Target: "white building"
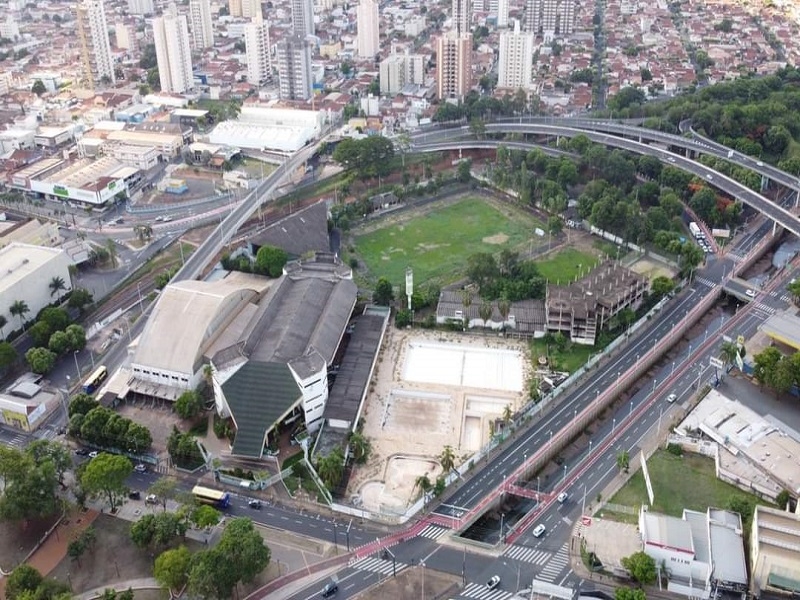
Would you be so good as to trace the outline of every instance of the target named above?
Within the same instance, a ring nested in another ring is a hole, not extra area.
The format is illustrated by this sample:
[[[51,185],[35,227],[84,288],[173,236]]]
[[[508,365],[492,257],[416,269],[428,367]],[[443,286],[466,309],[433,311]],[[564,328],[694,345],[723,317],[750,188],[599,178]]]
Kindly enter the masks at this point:
[[[313,0],[292,0],[291,4],[292,26],[292,33],[303,38],[314,35],[315,31],[313,8]]]
[[[504,28],[508,27],[509,21],[508,22],[509,6],[509,0],[497,0],[497,28]]]
[[[527,0],[526,7],[526,17],[525,30],[535,34],[543,34],[547,40],[555,35],[570,35],[574,30],[576,0]]]
[[[326,115],[323,111],[303,110],[271,106],[243,106],[237,120],[219,123],[209,134],[209,142],[213,144],[239,147],[239,148],[271,151],[285,153],[293,153],[303,147],[306,143],[319,135],[326,120]]]
[[[104,80],[111,84],[116,82],[113,59],[108,31],[108,24],[105,13],[103,0],[83,0],[76,8],[77,26],[83,81],[90,89],[94,89]]]
[[[14,242],[0,250],[0,313],[7,321],[7,333],[12,329],[21,329],[23,322],[35,319],[37,314],[55,300],[49,285],[52,280],[57,277],[62,279],[66,288],[61,292],[65,294],[71,290],[71,280],[69,272],[70,261],[68,255],[61,249],[25,244]],[[11,314],[10,307],[19,302],[23,302],[28,309],[22,317]]]
[[[0,96],[3,96],[9,93],[13,89],[14,81],[11,72],[2,72],[0,75]]]
[[[377,0],[361,0],[357,8],[357,48],[359,57],[373,59],[380,49],[379,38],[379,9]]]
[[[190,42],[188,27],[186,16],[177,14],[177,10],[173,2],[163,16],[153,19],[153,31],[161,88],[161,92],[181,94],[193,88],[193,79]]]
[[[500,36],[499,43],[498,80],[497,88],[502,89],[529,89],[532,82],[532,58],[534,51],[534,34],[520,31],[520,21],[515,21],[514,31],[503,32]]]
[[[154,146],[141,146],[116,142],[104,144],[103,151],[105,155],[114,158],[122,163],[136,168],[142,171],[146,171],[154,167],[158,164],[161,154],[159,150]]]
[[[472,0],[452,0],[452,25],[451,30],[457,35],[463,35],[471,32],[471,27],[473,4]]]
[[[117,48],[131,51],[135,51],[138,49],[138,45],[136,35],[136,28],[133,23],[127,24],[121,20],[115,23],[114,28]]]
[[[313,91],[313,78],[311,62],[311,48],[309,42],[303,37],[295,35],[283,39],[277,45],[276,59],[278,70],[280,98],[287,100],[307,100],[311,98]]]
[[[196,50],[201,50],[212,47],[214,43],[210,0],[190,0],[189,7],[189,12],[191,27],[192,48]]]
[[[408,47],[403,54],[393,53],[380,63],[380,85],[382,94],[397,94],[408,84],[423,85],[425,77],[425,57],[417,54],[411,54]]]
[[[800,515],[761,505],[757,505],[754,512],[751,529],[750,562],[752,576],[751,591],[754,597],[759,598],[764,597],[775,598],[783,596],[789,599],[797,596],[800,591]]]
[[[17,41],[20,36],[19,27],[12,14],[8,14],[5,20],[0,22],[0,38]]]
[[[272,75],[271,47],[268,21],[263,21],[260,10],[250,23],[246,25],[244,35],[246,51],[248,81],[255,85],[261,85],[271,80]]]
[[[261,18],[262,14],[261,0],[241,0],[240,7],[241,5],[241,16],[246,19]]]
[[[141,16],[154,14],[155,10],[154,4],[154,0],[128,0],[128,12],[132,15],[139,15]]]
[[[682,518],[653,513],[643,507],[639,515],[639,530],[643,545],[643,551],[655,561],[656,565],[665,567],[669,578],[668,591],[694,598],[708,599],[715,590],[741,593],[747,590],[748,576],[745,558],[741,517],[738,513],[711,508],[705,513],[684,509]]]

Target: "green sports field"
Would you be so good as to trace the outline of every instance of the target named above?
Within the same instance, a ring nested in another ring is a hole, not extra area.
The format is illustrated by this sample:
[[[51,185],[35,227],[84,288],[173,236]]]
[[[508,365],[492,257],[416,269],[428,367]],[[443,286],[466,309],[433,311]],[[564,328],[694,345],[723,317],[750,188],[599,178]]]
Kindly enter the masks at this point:
[[[590,269],[597,265],[601,261],[598,257],[578,250],[573,248],[565,248],[550,256],[546,260],[537,261],[537,265],[540,273],[544,277],[551,283],[555,283],[566,284],[572,281],[581,273],[584,275],[588,273]]]
[[[413,268],[415,282],[420,283],[433,279],[444,285],[463,277],[468,255],[481,252],[498,253],[505,248],[520,250],[534,238],[534,228],[543,226],[534,217],[512,209],[498,209],[489,202],[478,198],[466,198],[459,201],[364,234],[355,237],[356,253],[367,266],[371,278],[386,277],[396,286],[403,286],[405,269],[409,266]]]

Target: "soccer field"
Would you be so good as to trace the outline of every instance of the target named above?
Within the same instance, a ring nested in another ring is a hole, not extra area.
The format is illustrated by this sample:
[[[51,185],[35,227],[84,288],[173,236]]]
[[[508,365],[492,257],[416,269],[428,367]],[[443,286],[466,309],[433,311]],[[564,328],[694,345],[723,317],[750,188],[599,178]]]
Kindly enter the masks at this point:
[[[535,218],[512,208],[497,208],[487,201],[479,198],[467,198],[422,214],[414,212],[408,213],[408,217],[385,227],[355,237],[356,253],[366,265],[372,278],[386,277],[396,286],[403,286],[405,269],[409,266],[413,268],[415,282],[420,283],[434,279],[441,283],[449,283],[463,276],[468,256],[480,252],[499,253],[503,248],[520,249],[534,238],[534,228],[543,226]],[[536,238],[534,243],[540,243],[541,238]]]

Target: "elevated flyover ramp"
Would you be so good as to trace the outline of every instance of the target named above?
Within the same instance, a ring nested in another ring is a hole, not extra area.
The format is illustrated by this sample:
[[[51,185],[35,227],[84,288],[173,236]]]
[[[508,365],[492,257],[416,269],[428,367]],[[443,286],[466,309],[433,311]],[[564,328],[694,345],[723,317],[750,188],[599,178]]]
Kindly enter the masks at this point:
[[[723,290],[728,294],[735,297],[743,302],[750,302],[756,299],[758,291],[753,285],[742,279],[737,277],[726,280],[723,285]]]

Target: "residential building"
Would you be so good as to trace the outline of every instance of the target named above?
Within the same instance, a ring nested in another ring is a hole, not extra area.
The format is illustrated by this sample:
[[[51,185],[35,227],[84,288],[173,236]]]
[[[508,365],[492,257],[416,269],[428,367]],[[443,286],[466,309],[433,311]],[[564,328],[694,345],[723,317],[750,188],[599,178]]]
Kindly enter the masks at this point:
[[[380,50],[379,37],[379,8],[377,0],[361,0],[357,8],[357,43],[358,57],[366,59],[373,59]]]
[[[410,49],[406,49],[405,53],[393,53],[380,63],[380,85],[382,94],[397,94],[408,84],[420,85],[424,84],[425,70],[425,56],[410,53]]]
[[[653,513],[643,506],[639,516],[639,528],[644,552],[654,560],[658,568],[665,568],[668,579],[667,591],[693,598],[709,599],[713,593],[731,592],[741,594],[747,590],[748,577],[742,533],[743,529],[740,514],[710,507],[705,513],[684,509],[682,518]]]
[[[187,19],[185,15],[178,15],[175,4],[171,3],[163,16],[153,19],[153,31],[161,88],[161,92],[181,94],[193,88],[193,78],[190,42]]]
[[[242,16],[242,0],[228,0],[228,5],[229,15],[232,17],[237,17],[237,18]]]
[[[459,35],[455,32],[448,32],[437,38],[437,59],[438,63],[437,84],[437,97],[441,100],[461,100],[466,96],[471,86],[471,68],[472,34]]]
[[[248,19],[252,19],[257,17],[261,17],[262,11],[261,0],[241,0],[241,17]]]
[[[128,13],[132,15],[137,15],[142,16],[154,14],[155,10],[154,4],[154,0],[128,0]]]
[[[520,31],[520,21],[515,21],[514,30],[501,33],[499,40],[498,89],[530,89],[532,81],[532,58],[534,51],[534,34]]]
[[[83,82],[92,90],[103,82],[113,84],[116,80],[113,59],[108,31],[108,24],[105,13],[103,0],[83,0],[76,6],[77,30],[79,43]]]
[[[292,26],[292,34],[302,37],[313,36],[315,32],[315,27],[313,17],[313,0],[292,0],[291,4]]]
[[[527,0],[526,7],[526,22],[525,30],[537,35],[542,34],[547,38],[557,35],[570,35],[573,31],[575,20],[575,0]]]
[[[263,20],[260,10],[251,22],[245,26],[245,40],[247,67],[247,77],[249,82],[255,85],[262,85],[272,79],[271,45],[270,40],[269,23]]]
[[[16,429],[28,432],[34,431],[45,422],[44,417],[56,410],[65,401],[60,390],[52,389],[45,390],[33,380],[18,380],[6,391],[0,394],[0,423]]]
[[[509,0],[497,0],[497,21],[496,23],[498,28],[504,28],[508,27],[509,21],[508,22],[509,14]]]
[[[286,100],[307,100],[311,98],[313,91],[311,60],[311,46],[304,36],[294,35],[283,39],[277,45],[276,59],[278,70],[280,98]]]
[[[7,321],[6,334],[12,329],[21,329],[24,322],[35,319],[39,312],[55,300],[48,284],[55,278],[60,278],[66,287],[62,291],[62,295],[71,291],[71,278],[69,272],[70,260],[65,252],[59,249],[14,242],[0,249],[0,313]],[[10,308],[18,303],[26,305],[28,310],[23,314],[12,313]]]
[[[597,333],[617,314],[627,308],[637,310],[650,286],[648,278],[611,261],[607,261],[573,283],[565,285],[548,283],[545,302],[547,323],[547,330],[552,333],[560,332],[567,336],[575,343],[590,345],[595,343]]]
[[[0,72],[0,96],[3,96],[7,94],[12,90],[13,84],[13,78],[11,72]],[[2,142],[0,142],[0,150],[2,150]]]
[[[451,30],[460,36],[469,33],[471,30],[472,12],[473,4],[472,0],[452,0],[452,26]]]
[[[751,526],[750,553],[751,581],[750,591],[755,598],[796,598],[800,592],[800,515],[761,505],[756,505]]]
[[[128,24],[123,21],[116,22],[114,27],[116,43],[117,48],[131,51],[133,53],[138,50],[138,41],[136,35],[136,26],[132,23]]]
[[[191,25],[191,30],[192,48],[196,50],[201,50],[212,47],[214,43],[210,0],[190,0],[189,7],[189,13]]]
[[[0,22],[0,38],[15,41],[20,37],[19,27],[12,14],[8,14],[5,20]]]

